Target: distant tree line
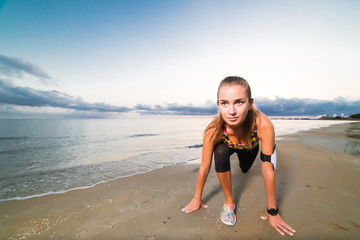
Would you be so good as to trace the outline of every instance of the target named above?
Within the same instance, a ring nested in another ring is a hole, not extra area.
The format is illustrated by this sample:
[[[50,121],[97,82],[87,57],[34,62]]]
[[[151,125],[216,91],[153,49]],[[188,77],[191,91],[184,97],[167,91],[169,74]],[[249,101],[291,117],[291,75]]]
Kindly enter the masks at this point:
[[[337,120],[352,119],[360,119],[360,113],[356,113],[358,114],[353,114],[348,117],[340,116],[328,116],[326,115],[319,118],[319,119],[328,120]]]
[[[360,113],[356,113],[358,114],[353,114],[349,116],[349,118],[356,119],[360,119]]]

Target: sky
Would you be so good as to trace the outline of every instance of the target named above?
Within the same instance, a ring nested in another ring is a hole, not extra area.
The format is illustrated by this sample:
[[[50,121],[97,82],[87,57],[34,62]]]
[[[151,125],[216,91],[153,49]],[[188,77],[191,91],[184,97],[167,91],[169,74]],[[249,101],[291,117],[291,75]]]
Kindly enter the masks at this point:
[[[261,0],[257,1],[153,0],[60,0],[56,1],[40,0],[0,0],[0,118],[23,117],[118,117],[135,114],[165,115],[216,115],[216,93],[219,82],[227,76],[240,76],[248,80],[251,86],[256,106],[267,115],[292,115],[351,114],[360,112],[360,0],[309,0],[299,1]]]

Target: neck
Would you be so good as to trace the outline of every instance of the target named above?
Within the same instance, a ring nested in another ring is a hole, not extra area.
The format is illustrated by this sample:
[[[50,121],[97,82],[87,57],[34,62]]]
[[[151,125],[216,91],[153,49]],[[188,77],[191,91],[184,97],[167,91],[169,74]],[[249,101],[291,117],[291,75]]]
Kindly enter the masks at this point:
[[[233,126],[225,125],[226,129],[231,131],[232,132],[237,133],[241,133],[243,132],[243,128],[244,124],[238,124],[240,125]]]

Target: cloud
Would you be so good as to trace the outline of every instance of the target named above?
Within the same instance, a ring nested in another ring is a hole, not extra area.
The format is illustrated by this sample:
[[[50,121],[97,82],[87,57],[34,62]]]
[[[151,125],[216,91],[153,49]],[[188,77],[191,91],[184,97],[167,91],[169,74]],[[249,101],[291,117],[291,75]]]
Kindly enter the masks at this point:
[[[81,111],[109,112],[116,112],[118,113],[127,112],[131,110],[130,108],[119,106],[115,106],[103,103],[89,103],[85,101],[78,97],[74,97],[64,93],[55,90],[51,91],[46,91],[38,90],[26,87],[22,87],[14,86],[0,79],[0,103],[14,105],[18,106],[41,107],[50,107],[70,109]]]
[[[123,106],[116,106],[104,103],[90,103],[85,101],[81,98],[72,96],[58,91],[44,91],[26,87],[15,86],[4,80],[0,80],[0,111],[2,114],[15,112],[20,115],[21,108],[34,109],[40,110],[49,107],[59,109],[58,116],[81,117],[89,118],[94,117],[98,118],[115,117],[119,113],[135,112],[144,115],[216,115],[218,111],[215,102],[208,101],[202,105],[193,105],[191,104],[183,105],[175,103],[166,103],[163,105],[157,105],[139,104],[132,108]],[[331,115],[335,114],[339,115],[344,114],[347,116],[356,113],[360,113],[360,100],[350,101],[343,98],[336,98],[333,100],[322,100],[293,98],[289,99],[277,97],[272,99],[262,97],[254,100],[257,108],[269,116],[306,116]],[[72,110],[72,112],[60,111],[60,109],[64,109]]]
[[[153,106],[140,104],[136,105],[134,108],[137,112],[143,114],[164,115],[215,115],[217,112],[217,107],[215,103],[211,104],[207,104],[203,106],[195,106],[190,104],[186,105],[180,105],[176,103],[168,103],[164,106],[158,105]]]
[[[340,97],[333,100],[323,100],[307,99],[293,98],[289,99],[276,97],[275,99],[263,98],[257,98],[255,104],[257,108],[269,116],[316,116],[325,114],[330,115],[336,114],[339,115],[344,114],[348,116],[354,113],[360,113],[360,100],[350,101]],[[139,104],[133,108],[139,113],[144,114],[169,115],[215,115],[218,111],[215,102],[208,102],[202,106],[186,105],[181,105],[174,103],[168,103],[163,106],[159,105],[153,105],[155,106]]]
[[[333,100],[325,100],[305,99],[293,98],[289,99],[277,97],[275,99],[263,98],[258,98],[255,103],[259,110],[270,116],[307,116],[305,115],[313,116],[327,114],[325,115],[342,114],[349,115],[360,112],[360,100],[350,101],[340,97]]]
[[[0,54],[0,72],[1,72],[7,77],[13,77],[22,78],[25,72],[26,73],[36,77],[44,84],[54,84],[54,80],[50,75],[45,72],[38,66],[28,61],[19,58],[9,57]]]

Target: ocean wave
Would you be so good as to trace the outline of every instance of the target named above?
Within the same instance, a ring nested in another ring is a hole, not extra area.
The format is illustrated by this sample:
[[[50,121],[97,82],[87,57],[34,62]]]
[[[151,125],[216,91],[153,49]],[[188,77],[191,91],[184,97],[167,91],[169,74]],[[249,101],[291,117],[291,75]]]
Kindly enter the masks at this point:
[[[201,148],[204,146],[201,144],[197,144],[193,145],[187,146],[187,148]]]
[[[49,195],[54,195],[66,193],[71,191],[87,189],[91,188],[95,186],[103,183],[107,183],[116,180],[131,177],[136,175],[148,173],[166,167],[174,166],[175,165],[183,164],[200,159],[197,157],[180,162],[169,163],[161,164],[161,165],[154,168],[144,170],[140,171],[135,171],[121,176],[113,177],[106,179],[99,180],[94,183],[81,186],[72,187],[67,189],[60,189],[56,191],[51,191],[51,190],[43,193],[33,194],[28,194],[24,196],[16,196],[0,198],[0,202],[3,202],[17,200],[24,200],[34,198],[41,197]]]
[[[145,137],[154,136],[158,136],[158,134],[134,134],[136,135],[131,135],[126,138],[134,138]]]
[[[25,136],[20,136],[18,137],[0,137],[0,141],[3,140],[22,140],[28,138]]]

